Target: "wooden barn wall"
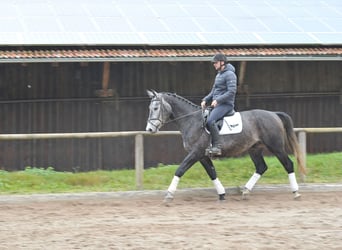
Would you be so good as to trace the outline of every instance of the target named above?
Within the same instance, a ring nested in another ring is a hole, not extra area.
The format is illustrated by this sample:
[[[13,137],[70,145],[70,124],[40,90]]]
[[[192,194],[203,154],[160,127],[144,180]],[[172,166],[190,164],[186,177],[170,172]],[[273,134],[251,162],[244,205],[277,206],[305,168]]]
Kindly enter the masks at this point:
[[[96,96],[97,91],[102,88],[103,63],[62,63],[0,64],[0,112],[2,116],[0,123],[0,133],[48,133],[145,130],[149,101],[146,95],[146,89],[175,92],[199,104],[201,99],[210,89],[215,73],[210,63],[198,62],[128,62],[126,63],[111,63],[110,72],[109,89],[113,90],[114,96],[105,98]],[[295,127],[333,127],[342,125],[341,102],[342,62],[247,62],[245,79],[241,83],[237,99],[237,109],[241,111],[254,108],[285,111],[293,117]],[[134,168],[134,137],[124,138],[92,139],[66,139],[23,141],[0,141],[0,169],[15,170],[22,169],[28,166],[37,167],[46,167],[51,166],[60,171],[88,171],[98,169]],[[154,166],[159,163],[179,163],[185,155],[180,136],[167,136],[163,137],[145,137],[145,167]],[[308,135],[308,149],[310,153],[338,151],[342,148],[342,138],[340,134]],[[171,123],[164,130],[176,130]],[[240,67],[240,62],[233,62],[238,72]]]

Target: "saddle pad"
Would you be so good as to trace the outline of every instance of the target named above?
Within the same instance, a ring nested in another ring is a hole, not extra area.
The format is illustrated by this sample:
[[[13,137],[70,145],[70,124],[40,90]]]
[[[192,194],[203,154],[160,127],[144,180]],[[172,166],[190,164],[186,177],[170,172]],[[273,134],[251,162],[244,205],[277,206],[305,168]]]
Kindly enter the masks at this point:
[[[220,135],[231,134],[236,134],[241,132],[242,130],[242,121],[241,116],[239,112],[235,112],[235,114],[231,116],[225,117],[224,116],[222,127],[219,133]]]

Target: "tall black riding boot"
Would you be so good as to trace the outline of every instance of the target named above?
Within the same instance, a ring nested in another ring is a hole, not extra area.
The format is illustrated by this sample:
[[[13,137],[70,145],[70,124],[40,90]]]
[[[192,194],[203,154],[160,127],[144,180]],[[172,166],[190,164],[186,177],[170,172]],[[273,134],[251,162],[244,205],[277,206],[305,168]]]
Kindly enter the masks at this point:
[[[218,128],[215,123],[211,123],[213,124],[209,125],[209,129],[211,136],[212,142],[212,146],[209,151],[210,154],[213,155],[220,155],[222,154],[221,150],[220,137]]]

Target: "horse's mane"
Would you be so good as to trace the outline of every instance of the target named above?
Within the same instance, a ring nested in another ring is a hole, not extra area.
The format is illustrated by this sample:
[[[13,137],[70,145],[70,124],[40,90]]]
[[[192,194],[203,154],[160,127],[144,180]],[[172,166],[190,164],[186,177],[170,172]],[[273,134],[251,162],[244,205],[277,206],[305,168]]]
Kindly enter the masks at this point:
[[[195,104],[189,100],[183,97],[176,94],[177,93],[162,92],[161,94],[173,97],[179,99],[181,101],[185,102],[187,104],[191,105],[191,106],[196,108],[199,109],[200,107],[200,106]]]

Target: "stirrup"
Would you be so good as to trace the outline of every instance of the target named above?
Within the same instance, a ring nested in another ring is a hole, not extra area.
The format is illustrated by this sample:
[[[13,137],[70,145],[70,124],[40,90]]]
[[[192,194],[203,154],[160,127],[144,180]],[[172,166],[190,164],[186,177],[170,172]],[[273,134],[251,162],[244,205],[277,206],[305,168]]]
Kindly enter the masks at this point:
[[[212,148],[207,148],[205,151],[205,155],[208,156],[213,156],[218,155],[216,156],[222,155],[222,152],[220,148],[219,151],[212,150]]]
[[[205,152],[206,157],[207,156],[222,155],[222,152],[220,147],[208,147]]]
[[[210,149],[211,153],[211,154],[216,155],[221,155],[222,153],[221,148],[217,146],[215,146]]]

